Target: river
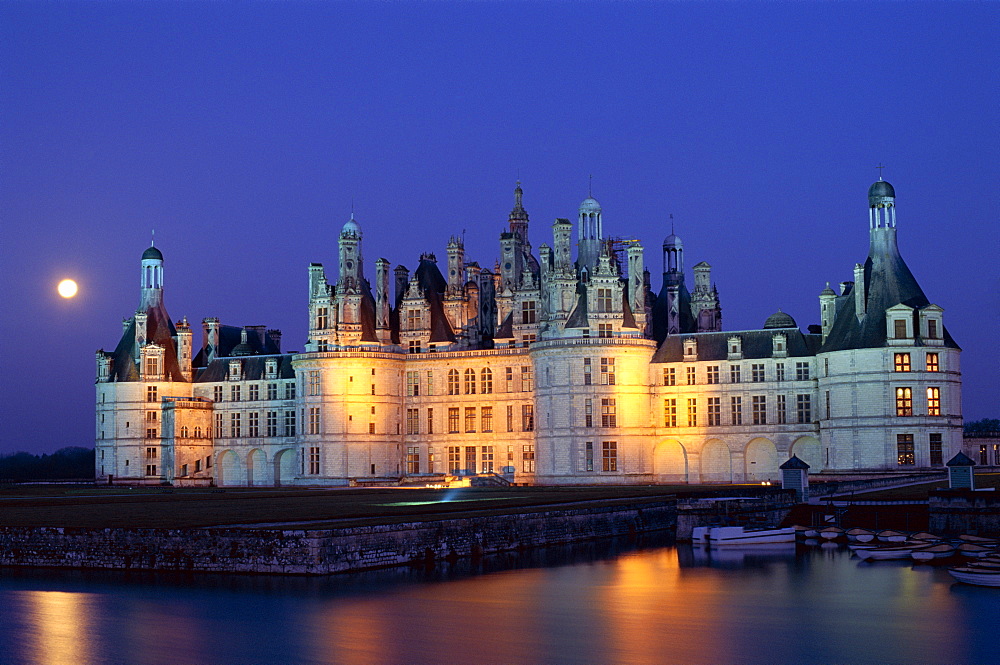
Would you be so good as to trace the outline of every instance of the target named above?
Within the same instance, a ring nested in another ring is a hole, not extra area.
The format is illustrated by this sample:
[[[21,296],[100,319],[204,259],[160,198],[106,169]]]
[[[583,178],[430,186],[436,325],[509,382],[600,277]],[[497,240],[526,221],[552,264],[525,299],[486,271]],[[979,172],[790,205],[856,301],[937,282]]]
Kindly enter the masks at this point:
[[[955,584],[945,569],[894,562],[861,563],[844,548],[734,553],[711,556],[698,549],[648,541],[640,545],[609,542],[440,565],[429,570],[399,569],[315,579],[217,575],[177,575],[0,569],[0,663],[42,665],[340,664],[361,665],[420,663],[749,664],[756,663],[989,663],[998,660],[996,621],[1000,607],[1000,590]]]

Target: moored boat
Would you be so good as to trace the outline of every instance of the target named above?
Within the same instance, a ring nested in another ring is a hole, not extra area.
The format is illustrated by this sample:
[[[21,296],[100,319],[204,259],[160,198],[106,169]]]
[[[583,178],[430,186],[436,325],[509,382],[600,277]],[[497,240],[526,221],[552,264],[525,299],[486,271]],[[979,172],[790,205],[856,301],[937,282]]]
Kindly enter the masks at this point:
[[[960,582],[979,586],[1000,587],[1000,570],[989,570],[985,569],[968,567],[954,567],[947,570],[954,578]]]
[[[711,527],[706,534],[707,542],[710,547],[732,545],[746,545],[784,543],[793,543],[795,539],[795,528],[753,529],[746,529],[740,526]]]
[[[905,533],[899,531],[888,529],[877,532],[877,539],[881,542],[887,542],[891,543],[896,542],[902,542],[908,539]]]
[[[822,538],[828,540],[834,540],[841,537],[844,533],[844,528],[833,526],[827,527],[820,530],[818,535]]]
[[[973,543],[966,542],[958,546],[956,551],[959,555],[963,556],[976,558],[988,556],[994,554],[996,550],[992,547]]]
[[[854,542],[859,542],[863,543],[870,542],[875,539],[875,533],[871,530],[860,528],[853,528],[845,532],[849,541]]]
[[[855,554],[865,560],[888,560],[905,559],[910,558],[912,552],[914,548],[911,546],[887,546],[883,547],[879,547],[859,549],[855,550]]]
[[[941,543],[923,547],[919,547],[911,551],[911,557],[917,561],[928,561],[939,558],[946,558],[954,555],[956,549],[955,546],[947,543]]]
[[[944,540],[940,536],[927,532],[916,532],[909,536],[910,540],[916,540],[931,541],[935,542]]]

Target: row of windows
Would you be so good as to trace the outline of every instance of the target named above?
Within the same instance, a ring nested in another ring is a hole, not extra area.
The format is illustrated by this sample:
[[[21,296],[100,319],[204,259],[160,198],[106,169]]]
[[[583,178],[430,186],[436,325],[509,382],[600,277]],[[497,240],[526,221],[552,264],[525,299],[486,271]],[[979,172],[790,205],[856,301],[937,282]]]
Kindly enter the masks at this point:
[[[490,394],[494,392],[493,373],[490,368],[483,368],[478,374],[478,381],[476,369],[468,368],[461,375],[458,369],[450,369],[447,375],[447,395],[472,394]],[[507,392],[529,392],[534,390],[534,374],[532,366],[528,365],[519,367],[519,372],[515,373],[515,367],[504,367],[504,386]],[[419,396],[420,380],[419,372],[407,372],[407,394],[411,396]],[[427,395],[433,395],[433,372],[427,371],[426,376]]]
[[[910,466],[915,465],[916,461],[914,434],[897,434],[897,462],[899,466]],[[943,466],[943,438],[941,433],[929,433],[928,445],[929,455],[928,460],[931,467]]]
[[[907,387],[897,387],[895,391],[896,407],[896,416],[914,416],[912,388]],[[941,395],[939,387],[928,387],[926,390],[926,414],[929,416],[938,416],[942,415],[941,406]]]
[[[236,402],[243,401],[243,385],[230,385],[229,401]],[[267,383],[266,388],[266,400],[273,401],[279,399],[279,383]],[[247,401],[260,401],[261,393],[259,384],[249,384],[247,388]],[[282,399],[289,400],[296,398],[296,387],[294,382],[288,382],[284,384]],[[213,402],[224,402],[224,386],[213,387]],[[316,377],[316,392],[311,394],[318,394],[318,371]]]
[[[907,330],[907,319],[893,319],[893,336],[897,339],[906,339],[910,337]],[[939,339],[938,321],[935,319],[927,319],[927,339]]]
[[[469,433],[483,432],[487,433],[495,431],[493,406],[465,407],[449,407],[447,411],[447,433],[451,434],[464,432]],[[425,409],[425,419],[421,420],[421,410],[417,408],[407,408],[405,416],[405,431],[407,435],[435,434],[435,416],[433,407]],[[531,404],[521,405],[520,416],[520,431],[529,432],[535,429],[534,408]],[[507,405],[505,411],[505,431],[510,432],[516,431],[515,406]]]
[[[270,437],[284,436],[289,437],[296,436],[297,422],[295,410],[286,410],[282,412],[276,411],[266,411],[263,426],[263,436]],[[244,436],[244,427],[243,414],[239,412],[230,412],[228,437],[239,438]],[[250,438],[260,437],[262,431],[260,413],[252,412],[247,414],[246,436]],[[319,434],[319,408],[310,408],[310,434]],[[215,430],[219,436],[225,436],[224,431],[224,413],[215,413]],[[206,435],[211,437],[211,430]]]
[[[699,426],[698,398],[688,398],[680,405],[686,407],[683,414],[687,418],[683,420],[679,419],[678,398],[666,398],[664,402],[664,426],[670,428],[682,426],[693,427]],[[768,424],[768,401],[765,395],[751,396],[750,405],[750,419],[749,424],[758,425]],[[707,417],[704,422],[705,426],[721,426],[723,422],[723,402],[721,397],[708,397],[707,402]],[[809,394],[795,395],[795,418],[798,423],[812,423],[812,400]],[[736,425],[744,425],[744,408],[742,396],[731,396],[728,403],[729,419],[727,424]],[[778,395],[775,399],[775,424],[784,424],[788,422],[787,395]]]
[[[613,441],[605,441],[601,443],[601,471],[606,472],[614,472],[618,470],[617,442]],[[585,444],[585,470],[592,473],[595,469],[595,461],[594,457],[595,451],[593,442],[587,441]]]
[[[911,372],[911,353],[894,353],[894,372]],[[939,353],[935,352],[927,352],[925,355],[925,371],[930,372],[940,372],[940,366]]]
[[[767,381],[766,365],[762,363],[752,363],[749,368],[749,381],[758,383]],[[722,383],[722,365],[711,365],[706,367],[705,378],[705,383],[712,385]],[[794,370],[794,381],[809,380],[811,375],[809,362],[796,362]],[[669,386],[679,385],[678,367],[664,367],[663,372],[663,386]],[[744,378],[743,366],[736,364],[729,364],[727,374],[729,383],[742,383]],[[686,385],[694,385],[698,384],[697,368],[693,366],[684,367],[683,379]],[[786,372],[785,363],[776,363],[775,368],[774,381],[786,381]]]

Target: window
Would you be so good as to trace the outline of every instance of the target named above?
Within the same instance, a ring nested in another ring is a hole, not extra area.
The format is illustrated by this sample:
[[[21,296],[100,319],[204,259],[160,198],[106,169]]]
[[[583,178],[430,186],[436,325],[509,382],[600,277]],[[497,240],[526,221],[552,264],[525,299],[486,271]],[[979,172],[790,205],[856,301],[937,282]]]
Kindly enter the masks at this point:
[[[907,338],[906,329],[906,321],[903,319],[897,319],[893,321],[894,325],[894,337],[897,339],[903,339]]]
[[[810,377],[810,370],[808,362],[796,362],[796,380],[808,380]]]
[[[464,394],[476,394],[477,382],[476,371],[471,368],[467,368],[464,373]]]
[[[601,385],[616,385],[615,370],[615,358],[601,358],[600,366],[601,380]]]
[[[201,471],[202,465],[201,459],[199,459],[195,461],[194,469],[195,473],[197,473]]]
[[[980,445],[979,460],[979,465],[988,465],[988,448],[986,444]]]
[[[751,382],[764,382],[765,378],[765,368],[764,364],[751,364]]]
[[[318,475],[320,472],[320,447],[314,447],[309,448],[308,454],[309,468],[308,473],[312,475]]]
[[[268,411],[266,414],[266,427],[265,434],[269,437],[274,437],[278,435],[277,428],[277,421],[278,413],[275,411]]]
[[[421,352],[421,344],[420,340],[409,340],[408,345],[408,352],[411,353],[416,354]]]
[[[158,359],[154,356],[148,356],[146,359],[146,372],[147,376],[154,376],[158,374]]]
[[[831,395],[830,391],[825,391],[825,414],[827,419],[831,418],[831,408],[832,410],[831,401]]]
[[[461,469],[461,448],[458,446],[448,446],[448,469],[449,473],[458,473]]]
[[[617,443],[613,441],[602,442],[602,470],[606,472],[613,472],[617,471]]]
[[[414,408],[406,408],[405,433],[408,435],[414,435],[419,434],[419,410]]]
[[[375,434],[376,432],[376,423],[374,422],[369,422],[368,427],[368,433],[371,434]],[[398,429],[398,424],[397,426],[397,431]]]
[[[480,373],[481,381],[481,394],[493,394],[493,377],[492,370],[487,367],[482,369]]]
[[[801,424],[812,422],[811,407],[811,395],[805,394],[796,395],[797,422]]]
[[[787,420],[786,407],[786,395],[777,395],[776,400],[776,419],[778,424],[786,424]]]
[[[257,384],[253,384],[249,386],[249,394],[248,399],[251,401],[259,401],[259,396],[260,392],[259,390],[260,386]]]
[[[926,355],[926,371],[931,372],[936,372],[940,371],[939,354],[935,352],[928,352]]]
[[[609,428],[617,427],[616,400],[615,398],[601,398],[601,405],[602,427]]]
[[[459,433],[459,408],[455,407],[450,407],[448,410],[448,433]]]
[[[426,413],[427,421],[427,434],[434,434],[434,429],[433,408],[428,408]]]
[[[146,475],[151,475],[149,476],[157,475],[157,464],[146,464]]]
[[[710,397],[708,400],[708,426],[721,426],[721,397]]]
[[[506,426],[507,432],[513,432],[514,430],[513,405],[507,405],[506,410]]]
[[[533,405],[529,404],[522,405],[522,431],[529,432],[534,430],[535,425],[534,418]]]
[[[465,465],[464,469],[469,473],[476,473],[477,463],[476,465],[477,451],[476,446],[467,446],[465,449]]]
[[[426,386],[425,394],[429,396],[434,395],[433,371],[426,371]]]
[[[741,379],[741,369],[739,365],[729,365],[730,383],[740,383]]]
[[[482,446],[480,450],[481,470],[482,473],[490,473],[494,472],[494,446]]]
[[[522,302],[521,323],[524,324],[532,324],[536,323],[536,302],[532,300],[533,301],[526,301]]]
[[[420,473],[419,462],[420,460],[419,447],[407,447],[406,466],[407,464],[407,474],[416,474]]]
[[[897,462],[899,466],[908,465],[915,465],[914,439],[912,434],[897,434]]]
[[[532,366],[521,366],[521,390],[527,392],[533,391],[534,387],[533,370]]]
[[[936,387],[929,387],[926,389],[927,401],[927,415],[932,416],[941,416],[940,388]]]
[[[613,311],[612,306],[612,290],[609,288],[597,288],[597,312],[602,313],[608,313]]]
[[[493,427],[492,406],[483,406],[481,409],[481,428],[482,432],[493,432]]]
[[[930,455],[929,460],[932,467],[943,466],[943,449],[942,434],[938,433],[931,433],[929,436],[929,451]]]
[[[754,425],[762,425],[767,424],[766,411],[766,395],[751,396],[752,420]]]
[[[248,424],[248,436],[253,438],[260,437],[259,416],[259,412],[252,412],[248,414],[249,421]]]
[[[522,471],[526,473],[535,473],[535,459],[534,444],[524,444],[522,450]]]
[[[674,398],[669,398],[664,400],[664,426],[670,428],[677,427],[677,400]]]
[[[406,329],[412,331],[421,329],[421,311],[418,309],[408,309],[406,318],[407,324]]]
[[[894,353],[894,372],[907,372],[911,371],[910,353]]]
[[[696,367],[686,367],[686,379],[687,385],[696,385]]]
[[[293,410],[286,410],[284,413],[284,436],[288,437],[292,437],[296,436],[296,412]]]
[[[613,324],[607,323],[598,323],[598,338],[613,338]]]
[[[505,374],[506,392],[510,393],[514,391],[513,367],[505,367]]]
[[[230,434],[231,437],[236,438],[241,437],[241,413],[235,412],[231,413]]]
[[[241,386],[237,385],[233,385],[235,386],[231,386],[231,401],[236,402],[241,401]]]
[[[307,375],[307,387],[308,395],[315,396],[320,395],[320,371],[310,371]]]
[[[267,383],[267,400],[277,400],[277,383]],[[215,401],[221,401],[221,397]],[[218,391],[221,391],[221,388],[217,388]]]
[[[316,311],[317,312],[316,319],[316,329],[324,329],[328,328],[329,321],[328,320],[328,307],[318,307]]]
[[[584,425],[589,428],[593,426],[593,399],[585,399],[584,408]]]
[[[181,426],[181,438],[188,438],[189,432],[188,433],[188,428],[187,426],[183,426],[182,428]],[[104,450],[103,452],[102,450],[102,456],[103,454]]]
[[[329,352],[329,341],[325,339],[317,340],[317,351],[322,352]]]
[[[584,385],[592,385],[592,366],[590,358],[583,358],[583,381]]]
[[[188,465],[184,463],[181,467],[180,472],[180,476],[184,477],[188,475]]]
[[[215,429],[216,435],[220,437],[224,436],[223,433],[223,413],[215,413]]]
[[[152,439],[153,438],[158,438],[158,430],[155,428],[146,428],[146,438]]]
[[[742,400],[741,396],[733,396],[731,399],[731,425],[742,425]]]
[[[587,441],[585,444],[585,470],[591,473],[594,469],[594,453],[593,442]]]
[[[406,392],[407,396],[419,396],[420,392],[420,375],[419,371],[406,371]]]
[[[320,434],[320,407],[309,407],[309,434],[314,434],[312,435]]]
[[[692,398],[687,400],[687,405],[688,427],[697,427],[697,399]]]
[[[672,386],[676,385],[676,375],[675,368],[663,368],[663,386]]]
[[[157,412],[155,411],[150,411],[146,412],[146,420],[149,422],[153,422],[157,421]]]
[[[929,319],[927,322],[928,330],[928,339],[937,339],[939,335],[938,334],[938,324],[937,320],[933,319]]]
[[[146,399],[147,402],[154,402],[154,403],[158,401],[158,388],[155,386],[147,386]]]
[[[776,375],[776,381],[785,381],[785,363],[776,363],[775,367]]]
[[[912,416],[912,392],[911,388],[905,387],[896,387],[896,416]]]
[[[213,391],[213,402],[223,402],[223,386],[214,386]]]
[[[708,366],[707,371],[706,380],[708,384],[720,384],[720,367],[716,365],[717,366]]]
[[[464,416],[465,426],[465,432],[470,433],[476,432],[476,407],[466,407]]]
[[[146,447],[146,459],[157,459],[157,448],[153,447]]]
[[[296,386],[293,380],[285,384],[285,391],[284,400],[290,400],[295,399],[296,395]]]
[[[448,395],[459,395],[459,373],[457,369],[449,370],[447,379]]]

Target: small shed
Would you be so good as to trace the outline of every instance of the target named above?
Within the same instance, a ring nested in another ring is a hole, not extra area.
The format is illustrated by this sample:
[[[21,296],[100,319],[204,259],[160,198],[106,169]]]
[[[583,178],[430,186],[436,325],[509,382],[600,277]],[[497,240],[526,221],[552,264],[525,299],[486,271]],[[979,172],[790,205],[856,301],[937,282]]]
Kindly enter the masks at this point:
[[[974,473],[975,462],[961,451],[951,459],[946,463],[949,473],[949,485],[950,489],[960,489],[975,490]]]
[[[779,467],[782,473],[782,489],[791,489],[795,491],[800,501],[808,501],[808,470],[810,467],[807,463],[794,455]]]

